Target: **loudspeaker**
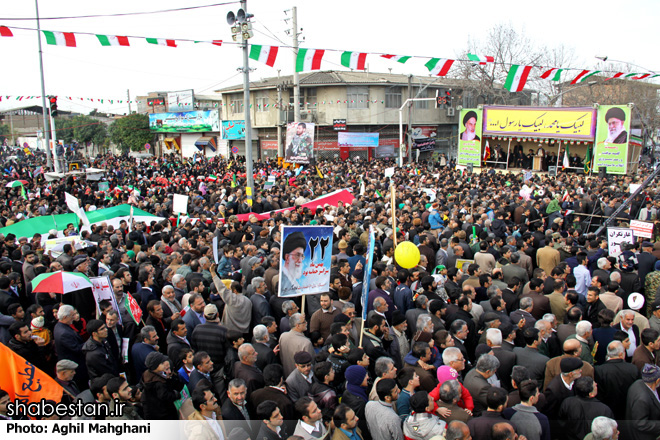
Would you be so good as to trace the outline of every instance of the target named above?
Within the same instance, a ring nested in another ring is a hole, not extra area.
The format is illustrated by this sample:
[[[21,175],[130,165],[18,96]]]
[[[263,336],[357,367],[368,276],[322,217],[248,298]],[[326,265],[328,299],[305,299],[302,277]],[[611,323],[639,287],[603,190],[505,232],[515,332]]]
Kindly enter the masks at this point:
[[[601,166],[600,168],[599,166],[599,177],[602,178],[606,178],[607,172],[607,167],[605,167]]]
[[[556,177],[557,175],[557,167],[555,166],[549,166],[548,169],[548,175],[552,177]]]

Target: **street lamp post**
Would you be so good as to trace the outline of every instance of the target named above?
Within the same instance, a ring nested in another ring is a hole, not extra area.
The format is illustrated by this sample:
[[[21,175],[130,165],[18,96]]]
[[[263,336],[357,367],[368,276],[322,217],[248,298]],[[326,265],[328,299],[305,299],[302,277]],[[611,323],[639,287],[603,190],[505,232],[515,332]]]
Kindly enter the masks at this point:
[[[46,103],[45,86],[43,64],[42,53],[41,34],[39,17],[38,0],[35,0],[35,5],[37,26],[38,48],[39,55],[40,75],[42,99],[43,134],[43,138],[45,141],[45,148],[47,160],[47,167],[50,171],[53,164],[51,160],[51,156],[50,137],[47,123],[48,119],[46,115],[47,109]]]

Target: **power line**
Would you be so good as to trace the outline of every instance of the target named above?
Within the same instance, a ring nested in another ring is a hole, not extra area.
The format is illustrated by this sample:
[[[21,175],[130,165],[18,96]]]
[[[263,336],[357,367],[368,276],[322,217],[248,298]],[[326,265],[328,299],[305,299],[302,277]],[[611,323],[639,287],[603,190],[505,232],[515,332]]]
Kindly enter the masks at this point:
[[[239,3],[239,1],[232,1],[228,2],[218,3],[212,4],[186,7],[151,11],[145,11],[110,14],[97,14],[78,16],[45,17],[40,17],[39,20],[50,20],[95,18],[108,17],[118,17],[142,15],[176,12],[200,9],[227,5]],[[18,17],[14,18],[4,17],[0,17],[0,20],[15,21],[35,20],[35,17]]]

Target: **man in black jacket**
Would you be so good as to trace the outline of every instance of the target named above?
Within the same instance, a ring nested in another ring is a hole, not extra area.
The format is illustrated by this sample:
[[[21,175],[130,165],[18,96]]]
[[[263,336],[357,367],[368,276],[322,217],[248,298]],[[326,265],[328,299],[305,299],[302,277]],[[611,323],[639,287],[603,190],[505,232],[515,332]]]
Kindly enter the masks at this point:
[[[44,372],[48,372],[45,356],[47,352],[44,346],[44,340],[41,338],[33,339],[32,333],[27,324],[20,322],[15,322],[10,325],[8,330],[11,337],[8,343],[8,347],[17,354]],[[37,345],[37,342],[42,345]]]
[[[561,405],[559,411],[559,425],[564,436],[559,437],[571,440],[582,440],[591,430],[591,423],[595,417],[603,417],[614,418],[612,410],[605,404],[601,402],[595,397],[598,391],[597,387],[591,377],[585,376],[575,380],[573,387],[576,395],[565,399]]]
[[[369,367],[372,373],[377,359],[384,356],[389,358],[390,354],[388,350],[392,340],[389,336],[389,330],[387,322],[384,317],[378,314],[372,314],[367,322],[367,326],[364,331],[363,346],[365,353],[375,362],[371,362]]]
[[[600,400],[611,408],[617,421],[625,419],[626,399],[627,393],[632,384],[640,378],[640,372],[638,368],[631,364],[625,361],[625,350],[623,344],[619,341],[611,341],[607,348],[607,361],[602,365],[595,366],[595,378],[598,385],[598,396]]]
[[[655,440],[660,432],[660,404],[657,393],[660,386],[660,367],[654,365],[646,364],[642,372],[642,379],[637,381],[630,387],[627,397],[626,419],[628,422],[625,431],[628,431],[626,437],[635,440]]]
[[[99,320],[94,319],[87,323],[87,331],[90,336],[81,349],[85,355],[85,360],[90,379],[93,379],[107,373],[117,376],[119,372],[118,364],[107,341],[108,331],[106,324]]]

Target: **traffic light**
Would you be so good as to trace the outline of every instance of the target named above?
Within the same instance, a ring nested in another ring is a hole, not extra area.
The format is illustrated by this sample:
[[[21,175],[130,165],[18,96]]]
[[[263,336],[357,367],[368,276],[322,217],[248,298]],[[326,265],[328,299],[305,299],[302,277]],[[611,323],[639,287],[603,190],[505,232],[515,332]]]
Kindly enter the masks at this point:
[[[50,113],[51,117],[55,117],[57,114],[57,96],[50,96],[49,99],[49,103]]]
[[[450,89],[446,90],[446,102],[448,106],[451,106],[452,102],[452,91],[453,90]]]

